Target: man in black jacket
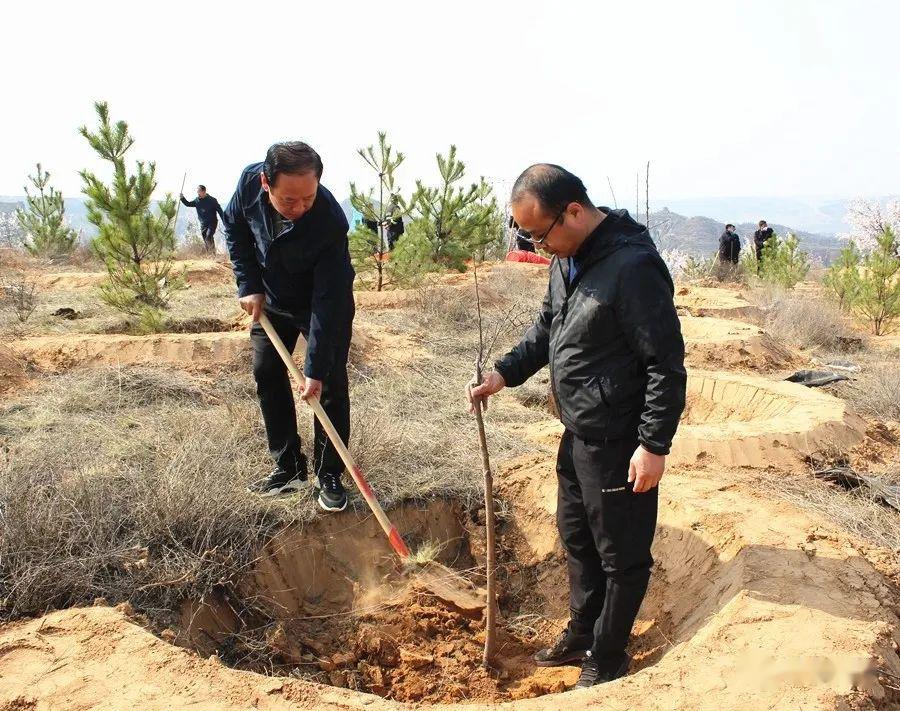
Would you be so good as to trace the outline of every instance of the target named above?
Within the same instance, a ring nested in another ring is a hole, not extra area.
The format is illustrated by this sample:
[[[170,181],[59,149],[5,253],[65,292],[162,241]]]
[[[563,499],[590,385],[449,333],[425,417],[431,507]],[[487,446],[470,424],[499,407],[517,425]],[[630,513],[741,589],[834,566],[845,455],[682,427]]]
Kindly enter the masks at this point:
[[[757,262],[757,271],[761,269],[764,245],[774,234],[773,228],[768,227],[766,220],[759,220],[758,227],[754,234],[754,243]]]
[[[270,451],[277,465],[271,474],[250,486],[252,491],[268,497],[298,491],[308,472],[297,430],[295,406],[287,370],[257,319],[264,309],[287,348],[293,351],[301,332],[307,341],[304,371],[306,382],[300,398],[318,397],[345,444],[349,440],[350,422],[347,364],[355,308],[352,289],[354,274],[349,258],[346,215],[331,193],[319,183],[323,168],[320,156],[304,142],[274,144],[268,151],[265,162],[249,165],[242,173],[234,195],[225,211],[224,224],[241,306],[255,320],[251,332],[254,374]],[[314,424],[313,458],[319,489],[319,505],[327,511],[343,511],[348,501],[341,481],[344,465],[317,420]]]
[[[727,224],[723,233],[720,237],[718,254],[720,263],[730,264],[738,264],[741,246],[740,237],[735,231],[735,226],[731,224]]]
[[[625,210],[597,209],[590,201],[581,180],[558,165],[540,164],[528,168],[516,181],[510,201],[520,235],[552,254],[549,286],[539,315],[519,344],[497,362],[480,387],[469,386],[470,404],[509,386],[518,386],[547,364],[559,415],[565,427],[557,458],[558,495],[557,524],[567,556],[570,591],[570,623],[553,646],[534,655],[538,665],[551,666],[583,660],[578,689],[625,675],[630,659],[624,650],[648,584],[652,562],[650,550],[656,522],[659,483],[685,401],[684,345],[673,301],[673,282],[645,227],[634,221]]]
[[[201,235],[208,253],[215,254],[215,249],[214,237],[218,224],[217,216],[222,216],[224,222],[224,215],[221,207],[217,200],[208,194],[204,185],[199,185],[197,189],[198,199],[189,202],[182,193],[179,198],[184,206],[196,208],[201,231]]]

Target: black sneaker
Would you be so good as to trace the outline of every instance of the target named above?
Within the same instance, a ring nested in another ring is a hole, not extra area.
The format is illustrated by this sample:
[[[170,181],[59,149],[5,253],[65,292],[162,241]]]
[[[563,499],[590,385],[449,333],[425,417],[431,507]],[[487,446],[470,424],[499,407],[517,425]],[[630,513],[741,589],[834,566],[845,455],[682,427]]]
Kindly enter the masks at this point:
[[[319,490],[318,501],[319,506],[325,511],[334,512],[343,511],[347,505],[347,496],[341,480],[342,473],[333,473],[323,472],[318,475],[316,485]]]
[[[568,625],[560,634],[552,646],[538,651],[533,657],[536,665],[542,667],[561,666],[581,662],[585,654],[591,647],[593,643],[593,633],[574,633]]]
[[[588,688],[598,684],[606,683],[625,676],[631,661],[630,655],[625,654],[618,660],[599,662],[593,657],[589,649],[585,655],[582,665],[581,675],[573,688],[578,689]]]
[[[306,481],[307,477],[306,472],[290,473],[281,468],[277,468],[265,477],[248,485],[247,490],[264,498],[291,494],[300,491],[302,483]]]

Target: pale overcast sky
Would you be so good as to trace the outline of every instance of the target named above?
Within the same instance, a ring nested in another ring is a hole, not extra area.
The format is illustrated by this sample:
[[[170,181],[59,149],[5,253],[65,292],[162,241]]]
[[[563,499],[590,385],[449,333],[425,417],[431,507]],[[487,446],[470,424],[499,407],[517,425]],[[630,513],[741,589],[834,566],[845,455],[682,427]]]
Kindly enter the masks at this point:
[[[900,2],[799,0],[632,2],[340,2],[76,2],[8,3],[3,10],[4,33],[0,49],[5,97],[0,136],[0,194],[18,194],[35,161],[41,161],[68,197],[80,194],[79,168],[97,165],[76,127],[94,121],[92,100],[107,99],[114,118],[126,118],[136,139],[132,157],[157,161],[160,190],[178,191],[184,169],[191,187],[202,181],[223,201],[230,196],[242,166],[262,158],[270,142],[302,138],[318,149],[325,162],[324,183],[343,199],[351,179],[372,182],[354,149],[372,142],[381,129],[409,156],[399,177],[435,180],[434,154],[455,143],[471,174],[509,180],[534,161],[558,162],[582,176],[597,202],[610,202],[606,176],[610,175],[621,203],[634,205],[634,173],[651,160],[651,203],[655,197],[823,195],[879,195],[900,192],[900,58],[896,47]]]

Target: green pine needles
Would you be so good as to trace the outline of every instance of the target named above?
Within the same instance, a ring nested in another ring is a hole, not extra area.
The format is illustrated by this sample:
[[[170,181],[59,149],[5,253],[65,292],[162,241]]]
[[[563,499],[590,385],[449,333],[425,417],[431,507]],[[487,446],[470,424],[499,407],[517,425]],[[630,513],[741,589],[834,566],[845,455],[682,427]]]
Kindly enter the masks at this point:
[[[106,102],[96,102],[95,108],[99,120],[95,132],[84,126],[78,130],[98,155],[113,166],[111,182],[107,184],[88,170],[79,171],[83,180],[89,219],[99,230],[91,245],[95,253],[107,267],[107,278],[100,287],[102,299],[114,308],[148,322],[158,322],[159,311],[166,307],[173,292],[184,287],[183,277],[172,273],[175,244],[174,223],[177,205],[169,193],[152,208],[152,196],[157,186],[155,162],[136,161],[136,172],[129,174],[126,168],[125,156],[134,143],[125,121],[111,122]]]
[[[26,200],[26,209],[17,209],[16,218],[25,238],[23,244],[28,252],[37,257],[55,259],[69,255],[77,244],[78,234],[66,223],[63,195],[49,184],[50,173],[43,170],[39,162],[36,166],[36,174],[28,177],[33,187],[34,193],[25,186]]]

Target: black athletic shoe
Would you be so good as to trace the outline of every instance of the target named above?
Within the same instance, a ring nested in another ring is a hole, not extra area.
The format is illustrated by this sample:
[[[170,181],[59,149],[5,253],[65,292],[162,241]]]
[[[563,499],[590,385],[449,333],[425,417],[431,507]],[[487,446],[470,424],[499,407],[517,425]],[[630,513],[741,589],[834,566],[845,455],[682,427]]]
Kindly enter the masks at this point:
[[[585,653],[590,649],[593,643],[593,633],[574,633],[568,626],[560,634],[552,646],[538,651],[533,657],[537,666],[546,667],[567,665],[580,663],[584,657]]]
[[[323,472],[318,475],[316,485],[319,490],[318,503],[323,510],[331,512],[336,512],[344,510],[347,505],[347,498],[345,490],[341,481],[341,473],[333,473]]]
[[[598,684],[610,682],[626,675],[631,659],[626,653],[619,660],[599,662],[592,656],[591,651],[587,651],[583,660],[581,674],[574,687],[576,689],[588,688]]]
[[[264,498],[291,494],[300,491],[302,484],[308,479],[305,470],[292,474],[281,468],[277,468],[265,477],[248,485],[247,490]]]

